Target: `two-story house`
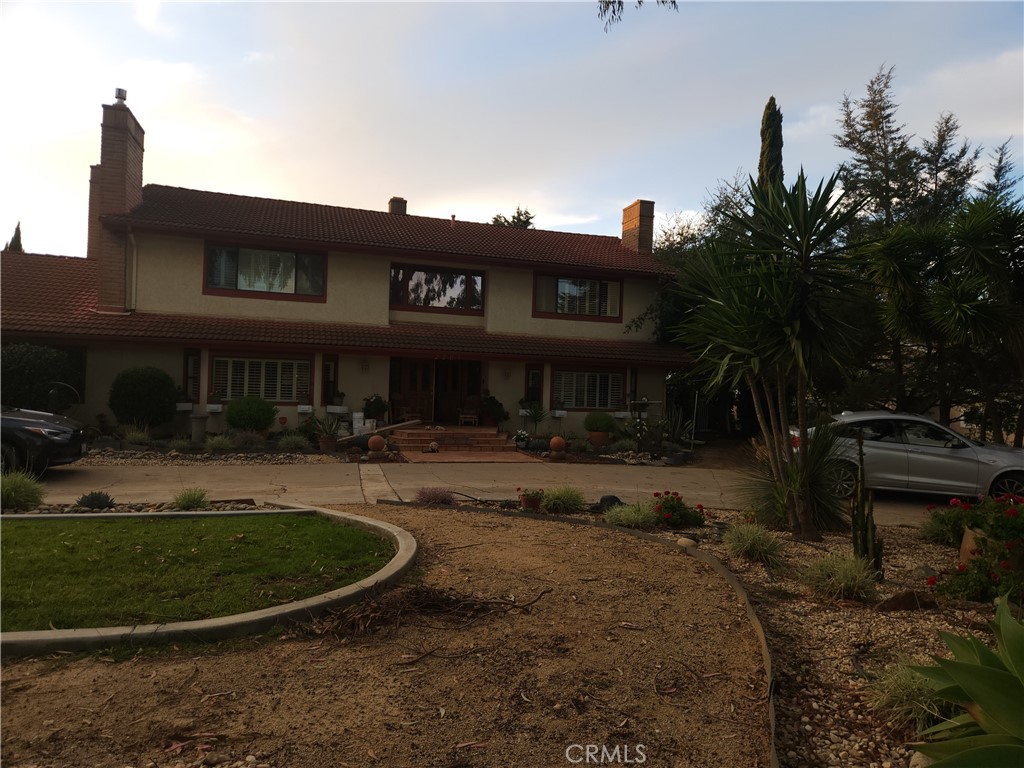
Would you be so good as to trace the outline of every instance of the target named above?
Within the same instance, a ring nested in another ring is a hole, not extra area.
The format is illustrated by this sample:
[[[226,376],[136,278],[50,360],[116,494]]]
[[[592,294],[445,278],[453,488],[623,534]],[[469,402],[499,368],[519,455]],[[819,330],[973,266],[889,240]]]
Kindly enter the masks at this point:
[[[624,411],[630,398],[664,399],[666,373],[687,363],[681,348],[654,344],[650,327],[628,332],[626,326],[650,304],[667,269],[652,257],[654,203],[638,200],[624,209],[622,238],[523,229],[410,215],[405,199],[391,198],[386,213],[143,184],[144,131],[119,92],[116,103],[103,106],[100,164],[91,168],[87,259],[10,252],[2,255],[2,341],[28,341],[77,350],[83,363],[83,402],[73,414],[88,422],[104,411],[113,376],[130,365],[153,365],[167,370],[200,408],[215,391],[228,399],[254,393],[276,403],[287,428],[299,423],[299,405],[324,406],[337,389],[347,393],[346,404],[358,411],[363,397],[376,393],[431,422],[453,422],[464,405],[492,393],[514,415],[521,397],[566,410],[562,430],[582,432],[582,417],[591,410]]]

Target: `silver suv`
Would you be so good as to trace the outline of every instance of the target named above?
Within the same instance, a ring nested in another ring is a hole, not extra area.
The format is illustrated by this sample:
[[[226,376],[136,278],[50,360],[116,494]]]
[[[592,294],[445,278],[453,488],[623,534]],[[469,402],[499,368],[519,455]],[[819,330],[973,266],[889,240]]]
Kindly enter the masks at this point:
[[[832,417],[837,424],[841,456],[853,462],[857,461],[857,432],[863,434],[866,482],[869,488],[942,493],[971,497],[1009,493],[1024,497],[1024,450],[1001,445],[987,444],[970,439],[926,417],[885,411],[844,412]]]

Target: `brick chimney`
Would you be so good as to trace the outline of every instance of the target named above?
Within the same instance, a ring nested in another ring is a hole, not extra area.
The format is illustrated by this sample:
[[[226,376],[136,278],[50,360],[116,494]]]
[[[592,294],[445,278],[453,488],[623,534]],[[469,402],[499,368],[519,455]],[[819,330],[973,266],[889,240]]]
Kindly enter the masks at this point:
[[[622,230],[622,242],[624,246],[640,253],[651,254],[653,249],[654,223],[654,201],[637,200],[623,209]]]
[[[126,307],[126,237],[105,229],[99,220],[102,215],[127,213],[142,202],[144,131],[125,103],[126,93],[123,89],[115,89],[115,104],[103,106],[103,117],[101,125],[101,155],[99,164],[91,166],[90,181],[87,257],[99,261],[98,309],[109,311],[124,311]]]
[[[403,215],[407,214],[407,203],[406,199],[399,197],[393,197],[389,199],[388,208],[389,213],[394,214],[399,214]]]

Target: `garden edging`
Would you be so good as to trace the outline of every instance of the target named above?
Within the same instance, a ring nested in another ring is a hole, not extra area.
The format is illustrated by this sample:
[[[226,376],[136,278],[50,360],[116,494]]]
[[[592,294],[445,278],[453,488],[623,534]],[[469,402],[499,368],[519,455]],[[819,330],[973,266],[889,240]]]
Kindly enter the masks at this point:
[[[318,507],[280,504],[281,509],[232,512],[200,512],[49,515],[22,515],[19,520],[91,519],[142,517],[198,517],[264,514],[283,514],[322,515],[337,519],[344,523],[380,534],[394,543],[396,552],[392,559],[374,574],[360,581],[330,592],[279,606],[233,615],[200,620],[135,626],[11,632],[0,633],[0,655],[9,658],[57,652],[104,649],[122,643],[141,645],[191,640],[216,641],[265,631],[277,625],[308,620],[332,609],[337,609],[360,601],[369,591],[398,582],[414,564],[418,546],[414,537],[402,528],[382,521]]]

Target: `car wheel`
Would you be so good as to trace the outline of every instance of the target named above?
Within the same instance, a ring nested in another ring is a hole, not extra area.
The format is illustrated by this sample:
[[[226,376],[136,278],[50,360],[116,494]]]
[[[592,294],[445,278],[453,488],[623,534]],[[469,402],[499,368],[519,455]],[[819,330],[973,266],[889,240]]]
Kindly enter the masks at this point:
[[[994,497],[1000,496],[1006,494],[1011,494],[1018,497],[1024,498],[1024,473],[1018,472],[1010,472],[999,477],[992,485],[990,491],[990,495]]]
[[[836,495],[841,498],[849,498],[855,494],[857,485],[858,467],[852,463],[846,462],[842,462],[836,467],[833,485],[833,489]]]
[[[5,443],[0,446],[0,470],[4,473],[18,470],[21,466],[17,451],[12,445]]]

